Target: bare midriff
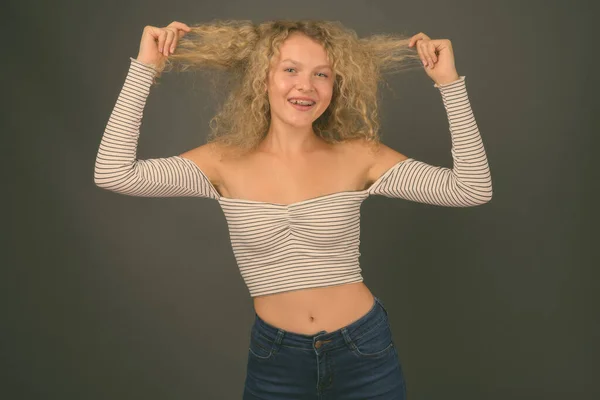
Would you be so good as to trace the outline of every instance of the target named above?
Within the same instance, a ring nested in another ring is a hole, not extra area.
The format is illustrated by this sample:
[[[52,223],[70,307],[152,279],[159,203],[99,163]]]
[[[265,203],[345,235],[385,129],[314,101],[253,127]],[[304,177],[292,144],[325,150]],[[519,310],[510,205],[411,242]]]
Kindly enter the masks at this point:
[[[374,305],[374,296],[363,282],[316,288],[299,290],[254,297],[253,301],[256,314],[267,323],[277,328],[290,332],[308,335],[316,334],[320,331],[332,332],[350,324],[364,316]]]

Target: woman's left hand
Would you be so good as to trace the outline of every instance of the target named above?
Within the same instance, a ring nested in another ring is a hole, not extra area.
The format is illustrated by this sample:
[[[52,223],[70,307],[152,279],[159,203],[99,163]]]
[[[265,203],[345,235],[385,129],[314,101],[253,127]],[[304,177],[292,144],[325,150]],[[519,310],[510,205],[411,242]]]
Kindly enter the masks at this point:
[[[424,65],[425,71],[430,78],[437,84],[443,84],[452,82],[458,80],[459,76],[456,70],[451,42],[447,39],[440,39],[432,40],[422,32],[412,36],[409,42],[409,47],[415,46]]]

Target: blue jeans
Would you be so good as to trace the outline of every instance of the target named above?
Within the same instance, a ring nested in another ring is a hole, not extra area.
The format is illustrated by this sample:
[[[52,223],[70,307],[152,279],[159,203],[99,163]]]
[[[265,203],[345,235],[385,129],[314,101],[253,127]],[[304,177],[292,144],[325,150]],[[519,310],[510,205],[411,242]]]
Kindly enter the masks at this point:
[[[248,400],[260,399],[265,400],[309,399],[320,400],[363,400],[367,399],[388,400],[406,400],[406,387],[400,362],[389,325],[387,311],[379,299],[375,297],[373,307],[359,319],[344,327],[332,332],[321,331],[313,335],[307,335],[285,331],[269,324],[263,320],[255,313],[255,321],[251,331],[247,368],[243,399]]]

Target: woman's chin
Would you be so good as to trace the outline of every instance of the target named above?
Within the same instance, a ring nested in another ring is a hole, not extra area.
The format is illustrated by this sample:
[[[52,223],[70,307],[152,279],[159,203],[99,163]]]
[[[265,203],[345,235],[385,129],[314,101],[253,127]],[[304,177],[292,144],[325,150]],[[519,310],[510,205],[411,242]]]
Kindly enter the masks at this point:
[[[313,124],[318,118],[321,115],[316,115],[313,113],[309,113],[298,112],[294,113],[287,113],[283,116],[284,118],[276,118],[281,122],[287,125],[296,129],[308,128],[312,128]]]
[[[312,115],[304,114],[299,116],[297,115],[291,115],[293,116],[287,115],[284,121],[285,123],[289,125],[297,128],[308,127],[312,126],[313,122],[317,119]]]
[[[321,114],[311,113],[305,113],[301,112],[296,114],[288,115],[286,119],[290,124],[301,126],[305,125],[310,126],[319,118]]]
[[[298,129],[307,128],[312,128],[312,126],[315,120],[311,119],[307,119],[306,121],[302,121],[294,120],[290,121],[289,124],[292,127]]]

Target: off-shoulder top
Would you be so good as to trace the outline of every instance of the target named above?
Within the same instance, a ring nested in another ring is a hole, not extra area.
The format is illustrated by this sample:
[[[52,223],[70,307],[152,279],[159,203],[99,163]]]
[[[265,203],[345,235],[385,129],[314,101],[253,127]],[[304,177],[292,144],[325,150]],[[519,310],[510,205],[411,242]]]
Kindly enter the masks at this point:
[[[468,207],[480,205],[490,201],[492,194],[492,184],[486,153],[468,98],[464,76],[453,82],[442,85],[434,84],[439,90],[447,114],[452,143],[453,168],[435,166],[410,158],[401,161],[389,168],[366,190],[337,192],[288,204],[281,204],[222,197],[202,170],[191,160],[178,156],[138,160],[136,154],[143,113],[156,73],[153,67],[130,57],[130,66],[124,83],[103,134],[95,162],[94,179],[97,186],[125,195],[159,197],[190,196],[217,200],[226,218],[232,247],[241,275],[252,297],[289,291],[359,282],[363,281],[359,260],[360,207],[362,202],[371,194],[448,207]]]

